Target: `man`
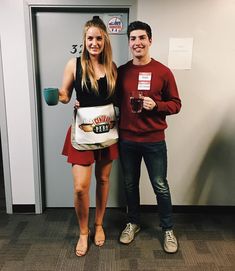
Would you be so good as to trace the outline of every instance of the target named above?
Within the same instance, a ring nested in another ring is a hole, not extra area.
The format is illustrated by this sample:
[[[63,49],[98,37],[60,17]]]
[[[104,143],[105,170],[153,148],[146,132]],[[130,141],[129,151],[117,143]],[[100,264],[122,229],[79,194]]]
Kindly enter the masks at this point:
[[[175,253],[178,248],[178,242],[173,232],[172,209],[171,197],[167,179],[167,154],[164,131],[167,127],[166,116],[178,113],[181,107],[181,102],[174,77],[171,71],[167,67],[150,57],[149,49],[152,43],[152,35],[151,28],[148,24],[138,21],[134,21],[128,27],[128,34],[129,46],[134,59],[119,67],[118,72],[118,83],[117,87],[120,106],[120,148],[121,162],[123,170],[128,209],[128,222],[120,237],[120,243],[128,244],[134,240],[136,233],[140,231],[140,212],[139,208],[140,204],[139,185],[141,161],[143,157],[153,189],[157,199],[160,221],[160,225],[164,234],[164,251],[170,253]],[[142,92],[142,111],[139,113],[133,113],[131,109],[130,100],[130,93],[137,90]]]

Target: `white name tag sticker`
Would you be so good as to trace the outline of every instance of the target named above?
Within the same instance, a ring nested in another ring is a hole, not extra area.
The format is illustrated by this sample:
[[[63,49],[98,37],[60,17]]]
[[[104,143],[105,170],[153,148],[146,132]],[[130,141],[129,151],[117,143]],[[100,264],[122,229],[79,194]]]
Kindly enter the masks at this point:
[[[150,90],[151,84],[151,79],[152,73],[150,72],[141,72],[139,73],[138,82],[138,90]]]
[[[150,83],[152,82],[148,82],[140,81],[138,83],[138,90],[150,90],[150,86],[151,84]]]
[[[151,81],[151,74],[152,76],[151,72],[141,72],[140,71],[138,80],[141,81]]]

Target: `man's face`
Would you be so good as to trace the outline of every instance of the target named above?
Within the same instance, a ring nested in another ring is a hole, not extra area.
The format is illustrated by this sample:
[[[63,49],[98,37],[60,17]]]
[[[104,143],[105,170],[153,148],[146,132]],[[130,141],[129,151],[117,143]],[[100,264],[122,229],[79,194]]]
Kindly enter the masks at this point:
[[[140,58],[138,59],[146,57],[149,53],[149,48],[151,45],[151,40],[149,40],[148,36],[145,30],[135,30],[130,32],[129,45],[130,48],[133,55],[133,57]]]

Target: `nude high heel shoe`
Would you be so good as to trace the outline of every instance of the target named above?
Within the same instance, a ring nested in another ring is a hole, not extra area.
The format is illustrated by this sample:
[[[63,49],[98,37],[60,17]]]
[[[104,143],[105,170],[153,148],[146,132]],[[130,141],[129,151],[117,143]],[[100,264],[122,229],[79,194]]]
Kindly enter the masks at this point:
[[[104,230],[102,224],[96,224],[94,225],[95,229],[95,234],[94,239],[95,245],[100,247],[104,245],[105,241],[105,235]]]
[[[90,235],[90,231],[89,229],[87,233],[80,233],[80,236],[76,246],[75,252],[76,256],[81,257],[81,256],[85,256],[88,250],[89,246]],[[81,239],[80,241],[81,238],[87,238],[86,243],[85,245],[80,243]]]

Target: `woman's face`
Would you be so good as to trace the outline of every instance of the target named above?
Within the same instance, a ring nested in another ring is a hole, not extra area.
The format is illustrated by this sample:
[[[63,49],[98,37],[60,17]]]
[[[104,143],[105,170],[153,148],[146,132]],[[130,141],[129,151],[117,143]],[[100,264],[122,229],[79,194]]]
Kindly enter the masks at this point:
[[[86,48],[90,55],[95,56],[96,56],[100,55],[104,48],[104,37],[99,28],[95,27],[91,27],[87,30],[86,37]]]

